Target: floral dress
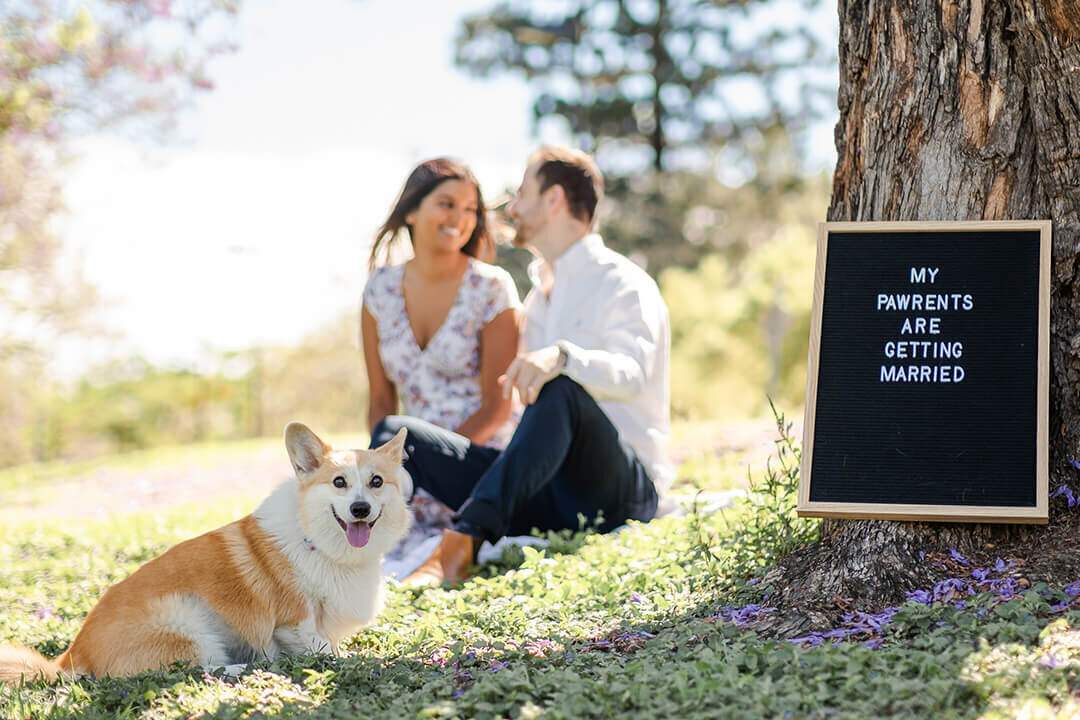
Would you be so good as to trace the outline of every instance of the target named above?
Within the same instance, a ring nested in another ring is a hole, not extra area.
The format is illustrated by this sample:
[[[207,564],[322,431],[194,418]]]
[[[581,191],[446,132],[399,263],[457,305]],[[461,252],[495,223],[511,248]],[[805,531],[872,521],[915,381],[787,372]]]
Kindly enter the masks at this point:
[[[379,339],[379,355],[389,380],[394,384],[405,414],[425,420],[445,429],[454,430],[482,406],[482,391],[480,373],[480,331],[505,309],[521,307],[513,280],[505,270],[470,258],[454,303],[444,321],[422,351],[417,344],[406,313],[403,283],[404,265],[387,266],[377,269],[370,277],[363,293],[363,303],[376,321]],[[488,445],[500,448],[505,447],[518,421],[513,416],[496,433]]]
[[[453,305],[444,321],[422,351],[418,345],[407,317],[403,289],[404,265],[386,266],[378,269],[371,275],[363,292],[363,304],[376,321],[379,339],[379,356],[388,378],[395,386],[405,414],[422,419],[449,430],[455,429],[482,405],[482,391],[480,377],[480,331],[504,310],[521,306],[511,275],[502,269],[471,258]],[[452,511],[422,489],[417,489],[410,503],[414,519],[409,535],[386,557],[398,561],[427,538],[452,525]],[[501,449],[508,443],[521,414],[515,411],[487,444]]]

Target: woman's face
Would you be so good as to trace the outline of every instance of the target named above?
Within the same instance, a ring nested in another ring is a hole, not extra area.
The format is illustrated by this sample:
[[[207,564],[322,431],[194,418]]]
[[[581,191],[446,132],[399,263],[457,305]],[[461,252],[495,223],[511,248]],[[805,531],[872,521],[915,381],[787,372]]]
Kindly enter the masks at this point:
[[[470,238],[476,226],[479,197],[476,187],[470,182],[450,178],[437,185],[405,219],[412,231],[412,240],[416,252],[427,251],[460,251]]]

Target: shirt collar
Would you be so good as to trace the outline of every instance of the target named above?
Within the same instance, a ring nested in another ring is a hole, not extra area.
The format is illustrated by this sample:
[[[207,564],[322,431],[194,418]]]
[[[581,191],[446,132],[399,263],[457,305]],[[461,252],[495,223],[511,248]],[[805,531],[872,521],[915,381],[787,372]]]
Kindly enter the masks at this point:
[[[596,254],[605,247],[601,236],[596,233],[590,233],[572,245],[560,256],[555,260],[553,267],[556,278],[572,276],[576,268],[580,268],[584,266],[583,260]],[[545,274],[552,271],[545,267],[545,262],[543,258],[538,258],[527,266],[527,273],[534,287],[540,288]]]

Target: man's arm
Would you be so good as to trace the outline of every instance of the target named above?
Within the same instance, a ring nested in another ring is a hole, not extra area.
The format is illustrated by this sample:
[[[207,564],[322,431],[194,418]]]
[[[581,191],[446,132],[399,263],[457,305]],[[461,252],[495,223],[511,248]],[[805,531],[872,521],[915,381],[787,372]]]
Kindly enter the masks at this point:
[[[549,381],[561,373],[565,360],[558,345],[552,345],[538,350],[518,355],[510,365],[504,377],[499,379],[503,389],[503,397],[508,399],[515,388],[523,404],[530,405],[536,400],[542,387]]]
[[[527,404],[534,402],[544,384],[559,374],[564,374],[579,383],[597,400],[627,400],[640,393],[653,367],[657,346],[663,335],[664,309],[656,306],[659,300],[651,300],[638,292],[621,295],[614,307],[596,308],[598,320],[588,334],[599,337],[588,342],[599,347],[585,347],[568,339],[518,356],[508,369],[503,392],[508,396],[512,388],[517,388],[521,401]]]

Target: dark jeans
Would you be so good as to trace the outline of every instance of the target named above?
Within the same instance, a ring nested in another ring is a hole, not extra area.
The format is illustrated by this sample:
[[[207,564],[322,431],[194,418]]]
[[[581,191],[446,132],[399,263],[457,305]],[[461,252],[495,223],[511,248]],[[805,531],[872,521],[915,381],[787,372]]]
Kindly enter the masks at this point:
[[[620,441],[616,428],[589,394],[578,383],[560,375],[545,385],[535,403],[525,409],[518,428],[504,451],[473,444],[467,438],[409,416],[389,416],[378,423],[372,433],[371,448],[389,441],[402,426],[408,429],[405,466],[417,485],[457,512],[455,527],[493,542],[505,535],[524,535],[534,528],[542,530],[579,529],[579,514],[590,524],[602,512],[601,532],[607,532],[630,519],[646,522],[654,517],[657,505],[656,489],[633,450]]]

